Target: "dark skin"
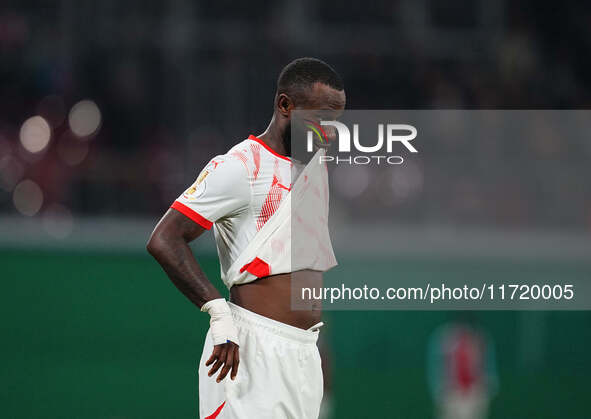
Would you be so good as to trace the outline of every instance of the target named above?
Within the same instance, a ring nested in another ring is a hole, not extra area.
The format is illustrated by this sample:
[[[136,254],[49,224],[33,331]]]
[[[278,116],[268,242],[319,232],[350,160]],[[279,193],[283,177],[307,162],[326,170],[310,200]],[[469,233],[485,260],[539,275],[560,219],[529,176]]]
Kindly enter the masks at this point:
[[[176,210],[169,209],[156,226],[147,244],[147,250],[159,263],[176,287],[194,304],[200,308],[208,301],[222,297],[203,272],[188,245],[206,230]],[[322,272],[306,270],[297,272],[264,277],[249,283],[231,287],[230,300],[241,307],[277,321],[299,328],[306,329],[317,323],[321,316],[320,306],[312,304],[305,310],[291,310],[292,282],[297,276],[297,286],[322,286]],[[287,155],[286,139],[292,111],[301,109],[324,110],[323,117],[330,115],[336,119],[344,110],[346,94],[321,83],[316,83],[302,94],[292,97],[285,93],[278,93],[275,98],[273,118],[264,133],[258,136],[273,150],[282,155]],[[232,380],[236,377],[239,365],[239,346],[232,342],[215,345],[210,357],[206,362],[206,366],[212,366],[207,375],[212,376],[220,371],[216,381],[221,382],[229,373]],[[327,128],[326,133],[329,141],[336,139],[336,131]]]

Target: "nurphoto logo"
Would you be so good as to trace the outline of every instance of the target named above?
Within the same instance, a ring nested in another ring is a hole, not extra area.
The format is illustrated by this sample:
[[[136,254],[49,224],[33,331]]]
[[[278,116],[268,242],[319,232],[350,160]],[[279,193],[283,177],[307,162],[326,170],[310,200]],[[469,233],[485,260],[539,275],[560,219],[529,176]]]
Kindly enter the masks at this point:
[[[323,127],[333,127],[337,133],[338,153],[351,153],[353,147],[355,151],[362,154],[343,156],[324,155],[319,157],[320,161],[338,164],[347,164],[366,165],[372,162],[396,165],[401,165],[405,161],[402,156],[393,154],[401,145],[411,153],[418,153],[417,149],[411,143],[417,136],[417,130],[414,126],[407,124],[377,124],[377,142],[373,145],[361,145],[359,134],[359,124],[353,124],[353,135],[351,136],[349,128],[342,122],[332,120],[330,121],[322,121],[318,124],[312,123],[307,124],[307,152],[314,152],[314,145],[327,148],[332,146]]]

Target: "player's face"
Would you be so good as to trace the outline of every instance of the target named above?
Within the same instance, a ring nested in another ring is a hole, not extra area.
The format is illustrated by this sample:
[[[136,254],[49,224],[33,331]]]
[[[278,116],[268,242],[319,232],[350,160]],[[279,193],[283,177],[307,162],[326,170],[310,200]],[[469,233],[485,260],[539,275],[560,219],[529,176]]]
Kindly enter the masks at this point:
[[[345,90],[340,91],[321,83],[315,83],[306,98],[305,102],[300,105],[296,105],[294,109],[299,110],[310,110],[309,116],[312,120],[307,122],[318,124],[323,120],[336,120],[340,117],[344,110],[346,102]],[[325,131],[328,142],[336,140],[337,134],[335,127],[325,127]]]

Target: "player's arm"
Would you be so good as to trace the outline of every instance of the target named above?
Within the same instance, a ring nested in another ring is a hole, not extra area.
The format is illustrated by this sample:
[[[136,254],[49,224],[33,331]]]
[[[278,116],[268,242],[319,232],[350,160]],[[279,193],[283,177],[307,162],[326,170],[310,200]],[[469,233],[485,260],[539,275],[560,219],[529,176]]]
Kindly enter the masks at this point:
[[[231,316],[224,299],[213,285],[207,278],[194,257],[188,243],[199,237],[206,229],[174,209],[169,209],[157,225],[150,238],[147,245],[147,250],[159,263],[176,287],[192,302],[200,308],[210,305],[208,311],[212,317],[211,325],[212,334],[220,336],[226,342],[215,345],[212,354],[206,363],[207,366],[213,365],[208,374],[212,376],[222,367],[216,381],[221,382],[231,370],[231,379],[235,379],[239,364],[239,347],[237,343],[236,333]]]
[[[200,309],[206,302],[223,297],[203,273],[188,244],[207,230],[200,225],[194,222],[176,210],[169,209],[156,226],[147,244],[147,250],[159,263],[175,286],[193,303]]]
[[[157,225],[148,242],[148,252],[155,257],[176,287],[193,303],[211,316],[210,331],[214,344],[214,350],[205,365],[212,365],[208,375],[213,375],[221,368],[217,381],[221,381],[231,370],[231,379],[235,378],[239,363],[239,355],[237,330],[234,324],[229,306],[202,271],[189,246],[190,242],[212,227],[213,223],[223,217],[230,216],[247,208],[250,198],[250,188],[241,162],[222,156],[212,160],[201,173],[193,185],[178,198]]]

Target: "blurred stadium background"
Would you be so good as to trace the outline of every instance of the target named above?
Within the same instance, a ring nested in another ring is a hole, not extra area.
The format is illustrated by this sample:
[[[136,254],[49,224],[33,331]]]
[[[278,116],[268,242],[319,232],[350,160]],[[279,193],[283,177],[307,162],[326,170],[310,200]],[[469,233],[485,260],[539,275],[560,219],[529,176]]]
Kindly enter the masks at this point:
[[[261,132],[270,118],[275,79],[281,66],[297,56],[316,56],[332,64],[345,79],[349,109],[495,108],[500,109],[567,109],[588,107],[591,99],[591,6],[582,2],[430,0],[193,2],[189,0],[102,2],[5,0],[0,8],[0,274],[2,278],[1,415],[10,418],[187,418],[196,416],[197,396],[196,366],[207,321],[175,290],[143,247],[156,220],[208,160],[248,134]],[[454,277],[490,272],[517,281],[533,280],[541,275],[591,275],[591,143],[541,135],[517,145],[504,142],[435,143],[436,157],[391,173],[368,173],[381,184],[359,181],[333,185],[336,201],[356,196],[382,205],[339,208],[338,219],[345,223],[354,215],[393,220],[393,225],[380,225],[400,251],[398,260],[381,260],[387,268],[403,275]],[[325,344],[332,349],[332,395],[335,418],[389,417],[424,418],[434,415],[427,374],[428,342],[436,328],[456,318],[453,312],[328,312]],[[476,312],[473,319],[487,332],[496,349],[500,387],[489,412],[493,418],[590,418],[587,400],[591,360],[590,312]],[[207,273],[216,279],[219,267],[210,236],[194,246]]]

